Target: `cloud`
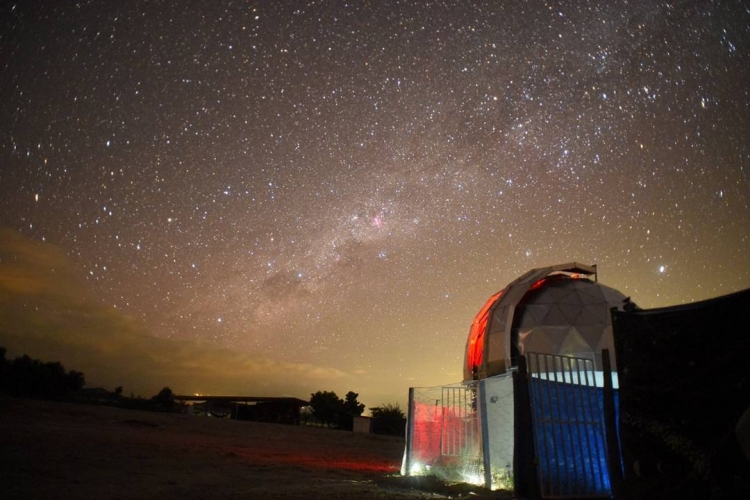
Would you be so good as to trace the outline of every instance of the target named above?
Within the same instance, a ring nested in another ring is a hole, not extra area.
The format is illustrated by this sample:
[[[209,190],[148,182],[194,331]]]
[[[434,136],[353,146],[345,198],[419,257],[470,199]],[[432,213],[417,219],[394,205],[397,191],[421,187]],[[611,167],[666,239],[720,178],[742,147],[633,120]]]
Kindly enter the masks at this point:
[[[83,370],[89,386],[124,387],[125,392],[149,396],[168,386],[178,393],[263,395],[295,394],[303,398],[313,391],[349,384],[350,378],[348,374],[335,368],[257,356],[233,350],[219,348],[194,341],[178,341],[150,336],[145,325],[112,308],[106,307],[97,300],[83,278],[85,274],[59,249],[53,245],[30,240],[13,231],[0,228],[0,344],[8,348],[9,356],[25,354],[47,361],[61,361],[67,369]]]

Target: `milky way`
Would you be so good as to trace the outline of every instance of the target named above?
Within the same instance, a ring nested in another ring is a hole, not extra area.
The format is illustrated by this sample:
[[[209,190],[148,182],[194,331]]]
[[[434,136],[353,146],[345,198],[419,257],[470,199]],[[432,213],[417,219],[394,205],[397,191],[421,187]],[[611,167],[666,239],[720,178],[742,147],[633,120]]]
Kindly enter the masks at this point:
[[[3,4],[0,44],[0,225],[65,251],[103,305],[137,319],[154,338],[197,342],[234,351],[340,369],[369,406],[402,396],[408,386],[460,381],[468,324],[487,298],[528,268],[573,261],[599,265],[601,280],[649,308],[710,298],[750,286],[750,9],[745,2],[468,2],[354,1],[288,2],[42,1]]]

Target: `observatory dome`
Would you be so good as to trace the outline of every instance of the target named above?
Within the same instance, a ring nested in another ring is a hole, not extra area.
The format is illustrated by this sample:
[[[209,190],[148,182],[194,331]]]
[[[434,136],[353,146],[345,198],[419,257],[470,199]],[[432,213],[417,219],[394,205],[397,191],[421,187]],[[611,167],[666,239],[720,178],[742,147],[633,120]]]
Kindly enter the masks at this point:
[[[470,330],[466,348],[464,371],[464,381],[484,378],[503,373],[516,364],[519,356],[529,352],[591,358],[600,368],[602,349],[614,350],[610,308],[622,309],[630,302],[628,297],[616,290],[596,282],[596,266],[571,263],[531,270],[491,297],[476,316]]]

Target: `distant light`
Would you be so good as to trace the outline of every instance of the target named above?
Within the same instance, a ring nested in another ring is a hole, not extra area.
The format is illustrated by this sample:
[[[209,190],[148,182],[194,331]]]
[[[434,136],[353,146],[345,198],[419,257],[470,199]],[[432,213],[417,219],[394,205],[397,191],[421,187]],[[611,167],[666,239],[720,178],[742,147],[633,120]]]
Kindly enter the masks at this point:
[[[662,265],[660,266],[659,267],[659,273],[664,273],[666,270],[666,266]]]
[[[217,322],[221,323],[222,322],[222,318],[220,317],[218,317],[217,320]]]

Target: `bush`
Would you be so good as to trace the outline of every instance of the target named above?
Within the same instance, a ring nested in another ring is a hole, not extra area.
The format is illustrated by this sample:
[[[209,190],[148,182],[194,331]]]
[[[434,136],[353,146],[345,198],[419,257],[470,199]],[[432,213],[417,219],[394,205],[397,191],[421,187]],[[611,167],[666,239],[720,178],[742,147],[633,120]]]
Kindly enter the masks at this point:
[[[403,437],[405,435],[406,417],[404,413],[400,408],[398,404],[385,404],[385,405],[371,409],[372,417],[372,433],[379,434],[399,436]]]
[[[164,387],[159,393],[151,398],[154,410],[164,412],[175,412],[177,407],[174,397],[173,391],[168,387]]]

